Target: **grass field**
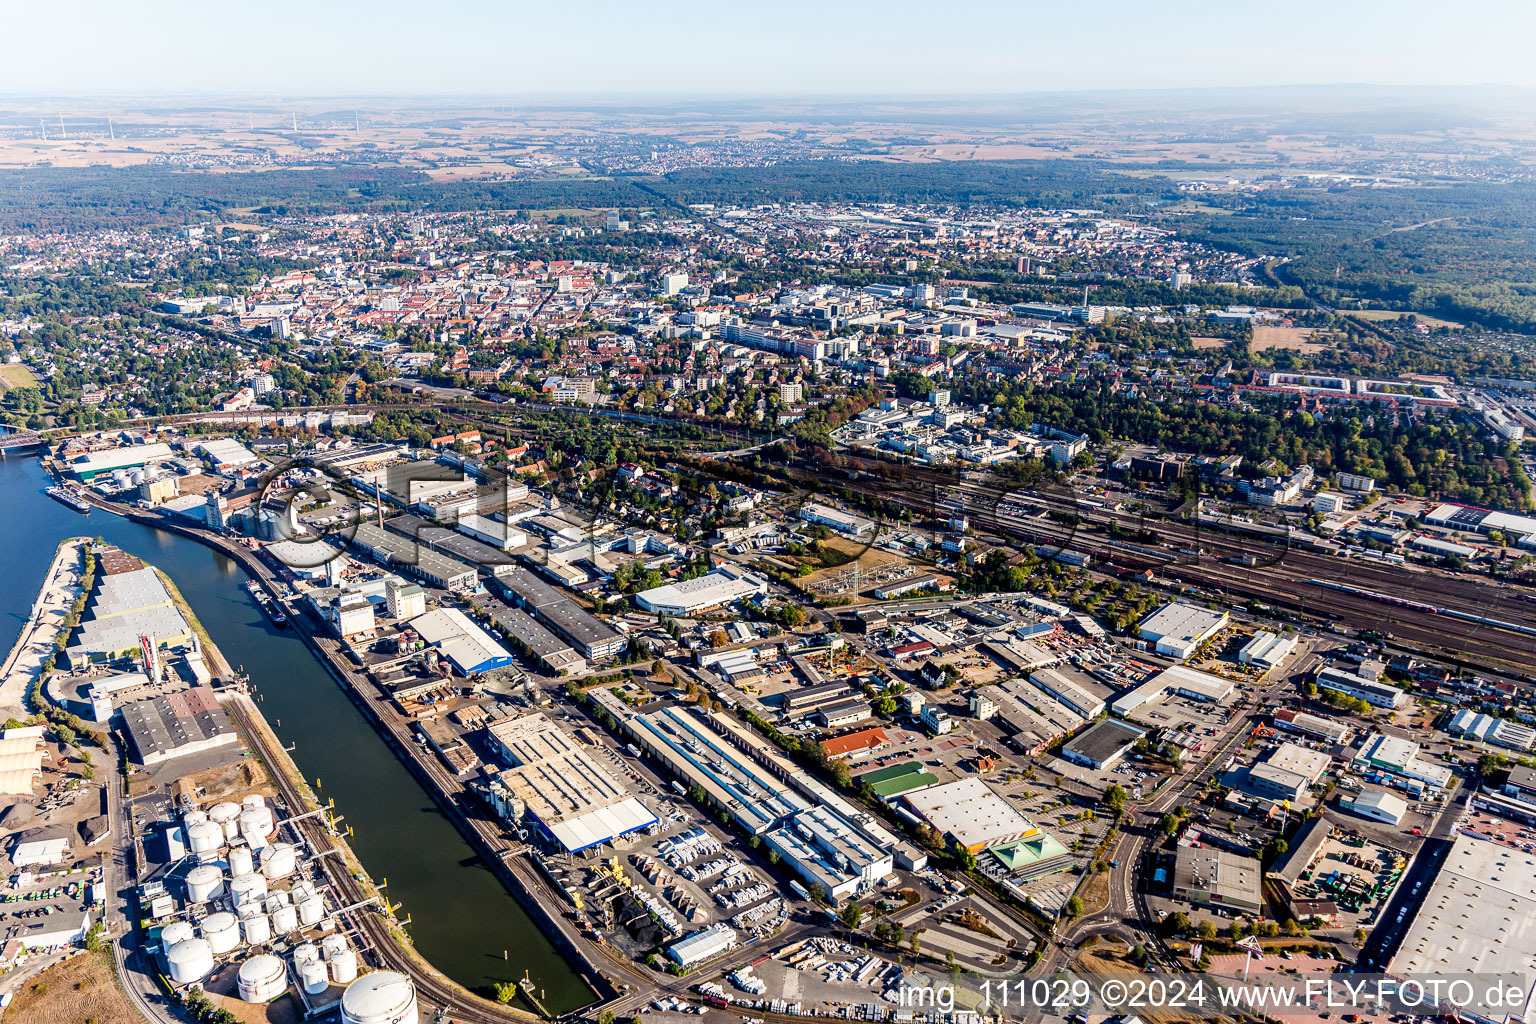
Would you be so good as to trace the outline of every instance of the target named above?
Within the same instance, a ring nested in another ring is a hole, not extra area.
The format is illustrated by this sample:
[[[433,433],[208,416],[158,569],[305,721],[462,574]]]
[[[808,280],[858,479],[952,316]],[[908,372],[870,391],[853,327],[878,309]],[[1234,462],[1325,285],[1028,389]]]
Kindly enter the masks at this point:
[[[19,988],[6,1016],[30,1024],[142,1024],[142,1019],[118,987],[109,962],[103,954],[83,953],[47,969]]]
[[[1372,322],[1391,321],[1410,314],[1395,310],[1369,310],[1344,310],[1345,315],[1355,317]],[[1417,320],[1432,329],[1443,327],[1453,330],[1461,330],[1466,325],[1419,313],[1413,313]]]
[[[39,380],[27,366],[19,364],[0,364],[0,392],[7,390],[22,388],[36,388],[40,386]]]

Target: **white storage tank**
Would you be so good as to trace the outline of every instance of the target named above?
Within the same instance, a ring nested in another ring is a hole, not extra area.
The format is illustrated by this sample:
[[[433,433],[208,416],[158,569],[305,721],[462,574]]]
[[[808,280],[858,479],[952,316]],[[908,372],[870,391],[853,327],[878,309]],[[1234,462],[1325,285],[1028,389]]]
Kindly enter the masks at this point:
[[[339,985],[347,985],[357,978],[357,960],[355,952],[348,948],[343,948],[328,960],[332,980]]]
[[[342,935],[328,935],[321,939],[319,946],[322,958],[328,960],[341,950],[347,948],[347,941]]]
[[[344,992],[341,1002],[341,1019],[344,1024],[415,1024],[418,1018],[417,1001],[413,984],[405,975],[391,971],[376,971],[353,981]]]
[[[210,946],[215,955],[222,955],[231,951],[240,945],[240,932],[238,920],[233,913],[219,912],[208,916],[203,923],[203,936]]]
[[[239,831],[239,820],[242,810],[240,805],[235,803],[226,801],[215,805],[209,810],[209,820],[213,823],[219,825],[226,839],[231,840],[237,838]]]
[[[294,845],[286,843],[277,843],[262,852],[261,873],[269,880],[276,880],[292,874],[296,868],[296,854]]]
[[[259,794],[250,794],[241,799],[242,810],[249,810],[266,807],[266,802],[263,796]]]
[[[186,812],[183,816],[184,824],[188,827],[209,821],[209,816],[206,811],[196,810]]]
[[[306,993],[313,995],[322,993],[328,988],[329,980],[326,966],[323,961],[316,960],[303,963],[299,968],[299,975]]]
[[[188,845],[192,853],[201,856],[215,854],[224,844],[225,837],[221,827],[211,822],[207,821],[189,825],[186,832]]]
[[[317,946],[312,943],[303,943],[293,948],[293,959],[296,966],[308,962],[321,960],[320,952]]]
[[[318,924],[324,914],[324,906],[319,897],[310,897],[299,904],[298,911],[299,920],[306,928]]]
[[[230,882],[229,887],[236,906],[240,907],[253,902],[258,905],[267,892],[267,881],[261,874],[250,872],[235,878]]]
[[[278,957],[268,954],[261,954],[243,962],[237,973],[238,994],[241,1000],[250,1003],[268,1003],[284,992],[287,987],[285,966]]]
[[[195,931],[192,925],[185,921],[175,921],[163,927],[160,934],[161,949],[167,949],[195,936]]]
[[[200,865],[189,870],[184,878],[187,888],[187,899],[191,902],[197,903],[219,898],[224,892],[223,874],[218,868],[212,865]]]
[[[284,935],[289,934],[297,930],[299,926],[299,917],[296,908],[286,905],[278,907],[271,915],[271,922],[274,933]]]
[[[271,941],[272,935],[270,920],[266,915],[258,913],[241,918],[241,926],[245,943],[252,946],[265,944]]]
[[[226,859],[231,877],[237,877],[251,873],[254,869],[254,856],[248,845],[239,844],[230,847]]]
[[[172,982],[179,986],[200,982],[214,970],[214,952],[209,941],[199,938],[191,938],[180,942],[166,950],[168,973]]]
[[[240,813],[239,824],[240,833],[248,837],[269,837],[275,830],[275,822],[271,810],[265,807],[258,807],[245,809]]]

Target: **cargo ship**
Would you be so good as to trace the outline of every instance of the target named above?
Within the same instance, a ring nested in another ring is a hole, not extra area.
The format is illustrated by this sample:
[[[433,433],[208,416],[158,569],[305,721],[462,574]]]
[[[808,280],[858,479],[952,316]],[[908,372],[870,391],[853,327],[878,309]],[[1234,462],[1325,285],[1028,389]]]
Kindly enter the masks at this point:
[[[246,583],[246,588],[261,609],[275,626],[281,627],[287,624],[287,616],[265,591],[259,583],[253,580]]]
[[[46,493],[55,500],[82,514],[88,514],[92,507],[77,495],[68,489],[60,486],[55,486],[47,489]]]

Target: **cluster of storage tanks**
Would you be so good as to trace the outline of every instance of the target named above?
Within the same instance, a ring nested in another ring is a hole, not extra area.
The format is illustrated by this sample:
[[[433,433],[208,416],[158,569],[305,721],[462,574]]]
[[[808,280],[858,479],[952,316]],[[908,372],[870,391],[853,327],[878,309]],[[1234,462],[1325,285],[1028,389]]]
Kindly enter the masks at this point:
[[[296,874],[299,853],[293,844],[272,841],[277,829],[274,816],[261,797],[252,795],[239,804],[227,802],[185,815],[184,835],[167,834],[167,847],[174,853],[178,842],[203,861],[184,876],[188,904],[205,904],[216,901],[231,909],[214,911],[202,920],[200,930],[181,920],[162,929],[161,941],[171,981],[180,986],[204,980],[215,968],[215,960],[243,946],[261,946],[304,929],[321,925],[327,915],[321,894],[307,881],[297,880],[285,891],[270,888],[270,884]],[[307,943],[295,949],[294,972],[310,992],[323,991],[329,977],[338,984],[349,984],[357,975],[356,955],[339,935],[329,935],[320,948]],[[287,988],[286,970],[278,958],[264,953],[244,962],[237,978],[242,999],[263,1003]]]

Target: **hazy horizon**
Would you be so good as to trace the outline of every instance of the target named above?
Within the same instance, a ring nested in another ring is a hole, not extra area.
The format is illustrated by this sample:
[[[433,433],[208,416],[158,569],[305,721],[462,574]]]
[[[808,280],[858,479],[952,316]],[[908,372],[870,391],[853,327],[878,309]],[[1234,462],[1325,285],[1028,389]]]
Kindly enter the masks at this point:
[[[867,100],[1200,89],[1300,88],[1382,82],[1378,88],[1536,88],[1536,65],[1527,54],[1536,8],[1519,0],[1469,0],[1447,18],[1445,6],[1421,0],[1299,0],[1283,10],[1241,8],[1199,0],[1175,8],[1116,0],[1096,0],[1069,10],[1038,4],[984,2],[964,7],[964,18],[944,18],[910,0],[834,5],[786,0],[767,14],[686,0],[664,7],[596,2],[578,9],[509,7],[476,0],[449,0],[429,8],[396,0],[338,0],[322,4],[277,0],[250,9],[173,0],[59,0],[49,5],[19,5],[6,16],[14,48],[0,72],[0,95],[35,98],[221,96],[232,98],[552,98],[688,97]]]

